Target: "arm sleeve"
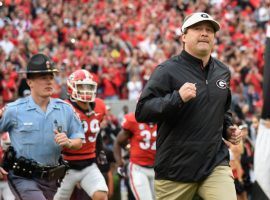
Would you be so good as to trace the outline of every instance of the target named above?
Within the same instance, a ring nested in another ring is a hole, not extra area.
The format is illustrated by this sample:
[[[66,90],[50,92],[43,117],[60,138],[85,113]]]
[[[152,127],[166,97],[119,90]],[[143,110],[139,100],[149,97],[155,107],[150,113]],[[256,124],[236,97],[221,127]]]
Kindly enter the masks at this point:
[[[158,66],[151,76],[144,89],[143,90],[139,100],[136,107],[135,115],[138,122],[152,122],[156,123],[165,118],[169,118],[173,116],[175,112],[175,110],[181,108],[183,104],[183,102],[179,94],[178,90],[174,89],[175,85],[173,85],[171,76],[169,76],[168,69],[166,69],[166,66]]]
[[[224,115],[223,130],[223,134],[222,132],[223,138],[227,140],[227,131],[228,127],[233,125],[232,114],[230,109],[231,101],[231,92],[229,89],[229,93],[227,98],[227,102],[225,106],[225,109],[226,111]]]
[[[263,100],[264,100],[261,117],[263,119],[269,119],[270,117],[270,75],[269,77],[270,71],[270,36],[268,36],[266,40],[265,53],[265,57],[264,55],[265,61],[264,72],[263,85]]]
[[[85,139],[85,137],[83,127],[81,122],[79,118],[72,108],[70,108],[70,114],[69,112],[70,116],[68,132],[69,138],[74,139],[78,138]]]
[[[5,109],[5,110],[1,118],[0,119],[0,132],[6,132],[6,131],[10,132],[12,125],[12,124],[16,124],[15,118],[14,120],[13,117],[12,113],[17,113],[13,111],[7,106]]]

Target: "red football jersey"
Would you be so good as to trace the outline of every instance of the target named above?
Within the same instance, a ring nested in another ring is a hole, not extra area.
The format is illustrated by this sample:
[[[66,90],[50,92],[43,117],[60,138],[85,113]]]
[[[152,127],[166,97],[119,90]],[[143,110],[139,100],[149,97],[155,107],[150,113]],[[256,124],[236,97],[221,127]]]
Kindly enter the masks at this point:
[[[65,148],[63,154],[64,161],[65,160],[82,160],[94,158],[96,157],[96,139],[98,134],[100,130],[100,124],[104,117],[106,113],[106,107],[104,101],[96,97],[95,102],[95,107],[94,109],[95,113],[89,116],[84,112],[77,108],[73,106],[83,125],[85,133],[85,141],[84,141],[81,149],[77,150],[73,150]]]
[[[148,124],[144,123],[138,123],[135,118],[135,114],[134,113],[130,113],[130,114],[125,115],[124,119],[122,123],[122,128],[130,132],[131,132],[132,136],[130,139],[130,161],[136,164],[143,166],[150,166],[154,165],[154,160],[156,152],[156,135],[157,125]]]

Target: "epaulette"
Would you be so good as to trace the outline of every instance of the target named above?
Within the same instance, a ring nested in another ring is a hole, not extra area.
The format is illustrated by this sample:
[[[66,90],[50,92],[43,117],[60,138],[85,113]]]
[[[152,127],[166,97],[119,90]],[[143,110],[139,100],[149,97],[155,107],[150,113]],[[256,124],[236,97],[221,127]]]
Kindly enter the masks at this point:
[[[55,103],[59,103],[62,104],[60,103],[69,104],[67,102],[61,99],[57,98],[54,99]]]
[[[64,100],[57,98],[55,98],[54,101],[54,103],[58,104],[59,106],[59,104],[63,104],[67,105],[72,108],[72,105]]]
[[[20,98],[13,102],[7,104],[8,107],[18,106],[18,105],[27,103],[28,102],[28,98],[26,97],[22,97],[24,98]]]

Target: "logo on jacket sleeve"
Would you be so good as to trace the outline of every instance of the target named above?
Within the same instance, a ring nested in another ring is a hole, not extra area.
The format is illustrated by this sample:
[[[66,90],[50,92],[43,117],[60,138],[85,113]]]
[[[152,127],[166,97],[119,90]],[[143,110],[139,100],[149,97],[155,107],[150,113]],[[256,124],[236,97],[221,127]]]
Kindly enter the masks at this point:
[[[222,80],[218,79],[220,80],[217,80],[216,85],[221,89],[226,89],[227,88],[227,84],[226,81]]]

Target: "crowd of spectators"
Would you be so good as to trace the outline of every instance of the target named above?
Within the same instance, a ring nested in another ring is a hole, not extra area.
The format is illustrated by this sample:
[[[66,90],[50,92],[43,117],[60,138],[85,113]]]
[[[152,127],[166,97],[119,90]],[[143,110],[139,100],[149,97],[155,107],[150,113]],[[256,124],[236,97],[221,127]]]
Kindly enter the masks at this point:
[[[99,85],[98,96],[106,100],[129,99],[137,99],[139,94],[155,67],[167,58],[178,54],[182,50],[182,45],[179,39],[181,23],[186,15],[195,11],[207,12],[220,22],[222,28],[217,34],[217,43],[212,55],[218,58],[228,65],[232,73],[231,87],[232,91],[232,107],[235,119],[241,124],[248,124],[252,129],[254,120],[258,119],[262,105],[262,75],[264,63],[263,59],[265,38],[265,28],[270,19],[270,0],[120,0],[5,0],[0,2],[0,104],[3,105],[17,98],[29,94],[24,75],[17,72],[26,69],[26,63],[31,55],[42,52],[50,56],[60,72],[56,79],[56,97],[66,98],[66,78],[70,73],[79,68],[83,68],[92,72]],[[254,142],[256,134],[252,133]]]
[[[26,62],[31,55],[38,52],[42,52],[49,55],[61,72],[57,79],[57,85],[56,96],[65,97],[65,78],[70,72],[80,68],[84,68],[94,73],[99,84],[99,95],[106,99],[136,99],[139,93],[155,67],[167,58],[177,54],[182,48],[179,38],[181,22],[183,17],[194,11],[201,11],[210,13],[221,23],[222,29],[218,34],[216,47],[212,54],[230,66],[232,73],[232,87],[234,94],[234,105],[241,103],[248,107],[248,111],[254,111],[256,105],[261,106],[261,89],[265,32],[265,25],[269,20],[269,1],[246,1],[210,0],[192,1],[180,0],[176,1],[170,0],[143,0],[139,1],[125,0],[48,0],[7,0],[1,2],[0,17],[0,49],[2,77],[2,98],[5,103],[15,98],[24,95],[23,91],[19,91],[19,86],[24,75],[19,75],[14,71],[20,71],[26,67]]]

